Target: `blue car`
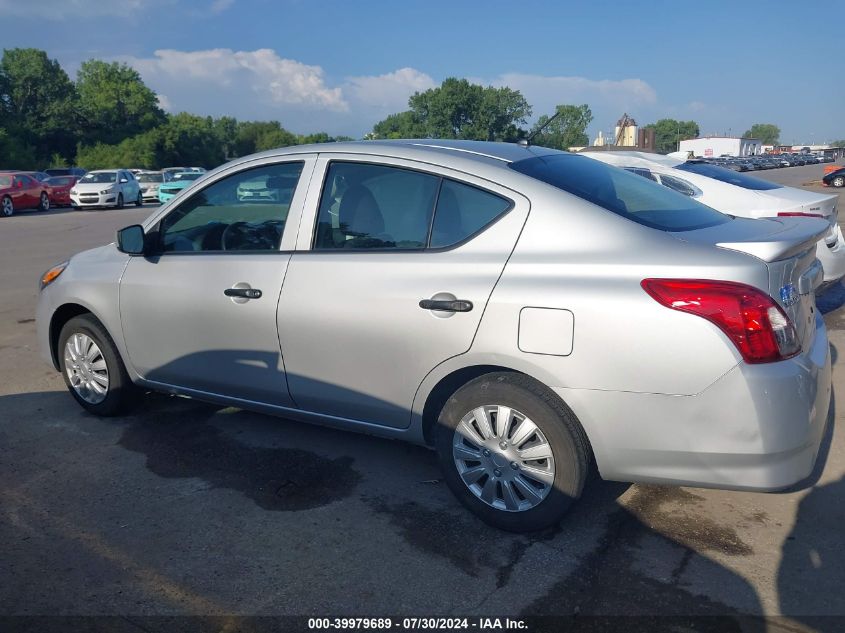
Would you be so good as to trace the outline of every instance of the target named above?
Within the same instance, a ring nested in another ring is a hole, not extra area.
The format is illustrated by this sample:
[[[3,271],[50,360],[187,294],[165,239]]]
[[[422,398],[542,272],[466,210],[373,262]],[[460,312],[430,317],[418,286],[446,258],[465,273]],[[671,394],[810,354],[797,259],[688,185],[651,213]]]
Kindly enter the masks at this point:
[[[180,172],[173,175],[171,180],[163,183],[159,186],[158,193],[159,202],[163,204],[168,201],[176,195],[182,190],[191,184],[191,182],[201,177],[204,173],[192,172]]]

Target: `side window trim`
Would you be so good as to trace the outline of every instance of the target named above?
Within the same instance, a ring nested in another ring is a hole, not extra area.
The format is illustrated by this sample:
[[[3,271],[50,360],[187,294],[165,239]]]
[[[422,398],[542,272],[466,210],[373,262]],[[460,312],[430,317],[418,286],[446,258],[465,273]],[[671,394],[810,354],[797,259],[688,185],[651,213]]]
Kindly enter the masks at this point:
[[[418,166],[412,166],[374,160],[358,160],[353,157],[334,158],[326,156],[321,172],[320,182],[316,184],[317,188],[316,206],[307,247],[298,249],[297,253],[403,253],[426,252],[445,252],[456,249],[472,240],[505,217],[517,206],[514,198],[467,181],[431,170],[422,169]],[[438,178],[439,181],[429,223],[428,231],[424,247],[409,249],[383,248],[329,249],[316,249],[320,209],[331,166],[335,163],[348,163],[386,167],[416,172]],[[497,217],[460,241],[444,247],[431,247],[430,245],[439,199],[443,184],[447,180],[479,190],[507,201],[509,205]]]
[[[181,200],[177,204],[150,218],[145,224],[145,231],[156,243],[156,250],[152,257],[171,256],[195,256],[229,254],[247,254],[252,255],[293,253],[295,248],[285,248],[285,243],[294,240],[287,239],[289,220],[293,220],[298,225],[301,218],[303,204],[314,170],[316,154],[291,154],[258,161],[252,161],[236,165],[205,184],[188,198]],[[161,227],[165,220],[191,201],[198,194],[232,177],[254,170],[288,164],[297,164],[302,165],[288,210],[288,214],[278,248],[272,249],[250,250],[233,250],[167,251],[163,249]],[[162,182],[166,182],[165,172],[162,172]],[[304,182],[307,176],[308,182]]]

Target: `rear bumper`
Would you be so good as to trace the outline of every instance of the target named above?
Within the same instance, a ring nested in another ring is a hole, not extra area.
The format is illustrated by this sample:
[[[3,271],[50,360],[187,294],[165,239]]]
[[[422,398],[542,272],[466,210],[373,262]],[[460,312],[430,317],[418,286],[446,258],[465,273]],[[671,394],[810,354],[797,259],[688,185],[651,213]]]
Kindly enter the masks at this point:
[[[798,357],[776,363],[756,365],[739,364],[705,390],[693,396],[555,389],[581,420],[592,444],[599,470],[604,479],[764,491],[783,489],[803,480],[812,472],[827,423],[831,399],[831,360],[826,330],[821,317],[817,312],[817,330],[811,347]]]

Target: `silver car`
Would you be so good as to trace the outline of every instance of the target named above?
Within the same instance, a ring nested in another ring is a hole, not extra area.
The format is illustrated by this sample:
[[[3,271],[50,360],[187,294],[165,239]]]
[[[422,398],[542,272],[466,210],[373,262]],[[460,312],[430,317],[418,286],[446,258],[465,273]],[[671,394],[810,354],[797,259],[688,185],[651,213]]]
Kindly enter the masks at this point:
[[[813,294],[822,277],[814,244],[828,228],[823,220],[788,218],[745,220],[723,215],[679,193],[617,168],[564,152],[511,144],[427,140],[300,146],[244,157],[205,175],[143,223],[119,230],[116,243],[84,252],[44,273],[38,309],[38,332],[44,356],[62,374],[74,399],[92,414],[114,415],[127,410],[143,390],[155,390],[431,446],[437,451],[447,484],[463,504],[489,524],[513,531],[536,530],[555,523],[580,494],[592,464],[605,479],[761,490],[782,489],[809,475],[816,459],[831,400],[831,365],[826,331]],[[243,184],[259,181],[280,192],[278,198],[243,199]]]

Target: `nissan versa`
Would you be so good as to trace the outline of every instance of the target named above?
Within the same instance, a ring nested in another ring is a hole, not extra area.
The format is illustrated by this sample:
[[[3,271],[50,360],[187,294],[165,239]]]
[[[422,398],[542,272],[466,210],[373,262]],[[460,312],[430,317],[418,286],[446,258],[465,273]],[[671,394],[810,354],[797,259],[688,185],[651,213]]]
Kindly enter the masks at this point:
[[[84,252],[46,272],[41,281],[37,329],[45,358],[61,371],[73,397],[92,414],[111,415],[126,411],[144,389],[166,392],[435,447],[448,485],[462,503],[488,523],[508,530],[529,531],[556,523],[580,493],[593,462],[604,479],[760,490],[782,489],[806,477],[814,467],[832,396],[827,332],[814,300],[821,273],[814,246],[829,228],[824,220],[788,217],[759,220],[732,218],[638,175],[578,155],[515,144],[429,140],[299,146],[248,156],[204,175],[145,222],[119,230],[116,243]],[[241,195],[254,182],[262,182],[262,197]]]

